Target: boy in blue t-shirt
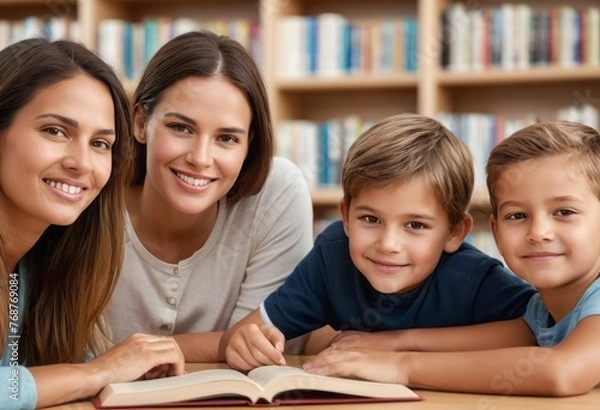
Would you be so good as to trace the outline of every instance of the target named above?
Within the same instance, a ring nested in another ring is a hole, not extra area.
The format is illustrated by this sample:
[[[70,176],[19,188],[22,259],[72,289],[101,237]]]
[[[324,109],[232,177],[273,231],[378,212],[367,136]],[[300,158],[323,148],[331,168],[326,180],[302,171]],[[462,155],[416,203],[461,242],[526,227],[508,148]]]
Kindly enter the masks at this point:
[[[263,365],[286,363],[283,356],[285,341],[328,325],[337,330],[355,330],[363,332],[467,325],[521,317],[534,289],[504,268],[501,263],[463,242],[474,222],[467,211],[473,188],[473,160],[465,144],[437,121],[420,115],[402,114],[381,121],[362,134],[349,150],[342,171],[343,200],[339,203],[343,221],[333,223],[317,239],[313,248],[282,285],[266,299],[258,310],[249,315],[225,333],[221,339],[220,351],[231,367],[246,370]]]
[[[309,361],[304,368],[310,372],[392,382],[443,390],[481,393],[566,396],[586,393],[600,383],[600,134],[591,127],[571,122],[559,121],[532,125],[516,132],[492,150],[487,166],[487,183],[492,205],[492,229],[498,248],[511,270],[537,288],[538,293],[531,298],[523,318],[468,327],[423,330],[419,336],[444,341],[467,335],[480,342],[477,351],[445,352],[406,352],[372,351],[363,344],[361,349],[348,349],[352,343],[326,350]]]

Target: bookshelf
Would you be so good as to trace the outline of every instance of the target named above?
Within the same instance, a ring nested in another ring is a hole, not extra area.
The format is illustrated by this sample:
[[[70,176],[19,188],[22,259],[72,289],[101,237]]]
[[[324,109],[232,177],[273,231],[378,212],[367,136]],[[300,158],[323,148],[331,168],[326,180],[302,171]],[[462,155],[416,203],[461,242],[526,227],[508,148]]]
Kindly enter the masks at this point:
[[[441,62],[442,36],[442,14],[448,7],[460,2],[447,0],[377,1],[370,3],[368,8],[361,8],[361,1],[318,1],[299,0],[286,2],[286,6],[268,15],[267,20],[273,26],[278,19],[291,14],[312,15],[328,12],[342,13],[350,19],[394,17],[416,14],[419,36],[417,73],[372,74],[340,76],[332,79],[317,76],[295,79],[280,78],[277,74],[276,61],[270,61],[268,77],[272,98],[277,108],[275,112],[276,122],[297,118],[323,121],[334,116],[358,112],[362,118],[376,120],[398,112],[411,111],[434,117],[441,112],[461,113],[465,112],[481,112],[517,118],[530,111],[538,119],[555,119],[557,111],[567,106],[588,103],[600,110],[600,95],[597,86],[600,75],[600,65],[582,64],[568,67],[552,64],[542,67],[509,70],[489,67],[479,71],[454,72],[444,69]],[[319,188],[312,193],[316,216],[327,214],[328,207],[335,208],[342,194],[338,188]],[[486,230],[489,211],[488,199],[484,187],[479,186],[474,194],[471,211],[475,217],[477,229]],[[531,0],[525,2],[533,8],[557,8],[566,4],[581,9],[599,5],[594,0],[556,1]],[[483,9],[497,7],[505,2],[484,1],[463,3]],[[512,6],[524,2],[508,1]],[[272,44],[269,49],[276,50]]]
[[[456,113],[481,112],[512,117],[528,112],[541,119],[555,118],[557,110],[570,105],[588,103],[600,109],[600,64],[580,64],[566,68],[558,64],[520,69],[485,68],[480,71],[451,71],[442,67],[441,54],[444,42],[442,20],[444,11],[460,2],[451,0],[375,0],[368,2],[360,0],[67,0],[0,0],[0,13],[3,19],[18,20],[34,14],[44,19],[52,16],[66,16],[78,22],[80,40],[93,49],[98,48],[98,27],[103,19],[123,19],[134,22],[150,17],[190,18],[205,21],[221,19],[250,19],[258,21],[261,27],[259,64],[262,68],[272,103],[275,129],[285,121],[302,119],[317,122],[356,113],[364,122],[376,121],[390,115],[409,111],[435,117],[441,112]],[[417,25],[417,71],[367,72],[323,77],[318,75],[290,78],[280,75],[278,54],[281,38],[278,34],[281,21],[290,16],[318,16],[324,13],[337,13],[352,22],[362,22],[414,18]],[[567,5],[579,10],[599,6],[597,0],[540,0],[506,1],[482,0],[477,2],[463,1],[468,7],[483,9],[525,3],[533,8],[556,8]],[[312,195],[316,218],[337,214],[337,204],[342,195],[339,188],[314,188]],[[473,212],[478,219],[478,226],[487,226],[486,213],[487,195],[479,188],[473,199]]]

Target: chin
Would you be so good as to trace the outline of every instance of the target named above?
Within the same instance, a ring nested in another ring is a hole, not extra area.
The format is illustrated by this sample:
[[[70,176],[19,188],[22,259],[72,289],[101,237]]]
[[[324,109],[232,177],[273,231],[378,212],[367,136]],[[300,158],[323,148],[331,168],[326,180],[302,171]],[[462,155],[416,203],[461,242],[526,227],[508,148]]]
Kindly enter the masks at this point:
[[[399,288],[395,286],[390,285],[376,284],[371,283],[371,285],[374,289],[383,294],[395,294],[400,293],[404,290],[401,288]]]
[[[55,218],[51,218],[50,224],[60,226],[67,226],[73,224],[78,218],[81,214],[78,214],[74,216],[70,215],[62,215]]]

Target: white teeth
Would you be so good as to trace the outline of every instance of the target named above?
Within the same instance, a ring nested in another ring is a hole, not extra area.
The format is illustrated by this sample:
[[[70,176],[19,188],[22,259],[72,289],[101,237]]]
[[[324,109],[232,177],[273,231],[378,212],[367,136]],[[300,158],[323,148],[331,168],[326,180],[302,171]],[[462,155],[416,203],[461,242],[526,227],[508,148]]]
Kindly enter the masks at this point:
[[[53,187],[66,193],[73,194],[77,194],[81,192],[82,188],[80,187],[69,185],[65,183],[58,182],[50,180],[44,180],[47,184]]]
[[[205,186],[211,181],[207,179],[202,179],[194,178],[187,176],[181,173],[177,172],[176,174],[178,178],[190,185],[197,187],[201,186]]]

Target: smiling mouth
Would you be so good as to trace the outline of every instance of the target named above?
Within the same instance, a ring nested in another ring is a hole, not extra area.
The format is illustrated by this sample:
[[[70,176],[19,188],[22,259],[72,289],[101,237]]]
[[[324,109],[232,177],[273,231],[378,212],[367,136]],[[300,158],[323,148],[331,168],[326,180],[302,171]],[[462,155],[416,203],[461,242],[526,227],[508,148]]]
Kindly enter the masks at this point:
[[[84,189],[81,187],[75,186],[60,182],[47,179],[42,180],[50,186],[65,193],[72,194],[72,195],[76,194],[78,194]]]
[[[371,260],[371,262],[375,265],[380,267],[384,269],[397,269],[402,268],[408,266],[407,264],[394,263],[388,262],[384,262],[375,260]]]
[[[549,254],[551,253],[546,253],[548,254],[543,254],[525,255],[523,259],[536,261],[537,260],[548,260],[556,258],[560,256],[561,256],[561,254],[555,253]]]
[[[181,180],[187,184],[195,187],[199,187],[208,185],[211,181],[210,179],[203,179],[190,177],[186,175],[179,172],[175,172],[175,175]]]

